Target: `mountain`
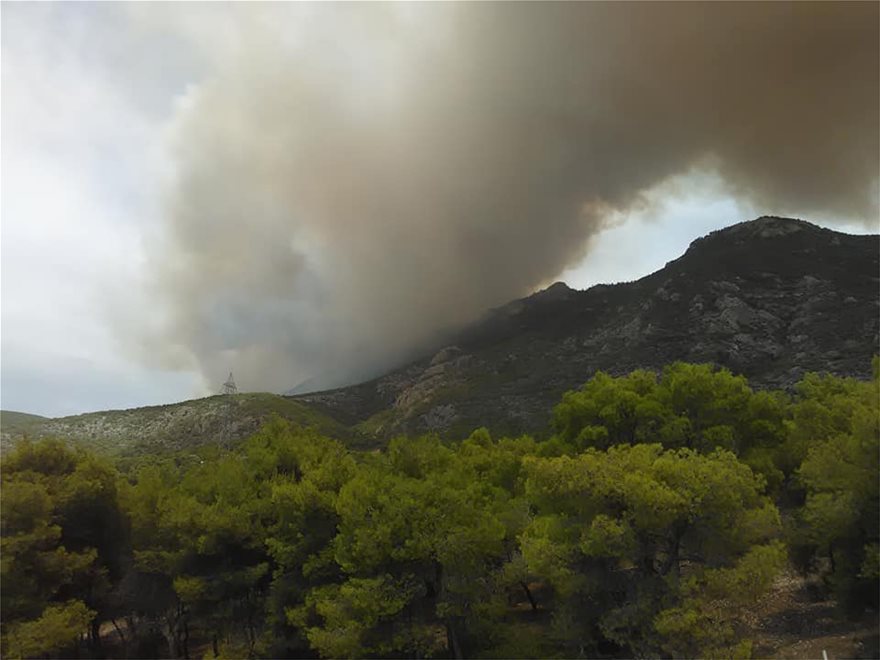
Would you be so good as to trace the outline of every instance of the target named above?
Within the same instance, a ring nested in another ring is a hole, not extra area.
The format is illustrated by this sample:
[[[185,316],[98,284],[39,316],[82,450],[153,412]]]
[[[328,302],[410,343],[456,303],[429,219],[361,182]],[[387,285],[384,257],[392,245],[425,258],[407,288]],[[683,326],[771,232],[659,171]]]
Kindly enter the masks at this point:
[[[394,434],[432,432],[460,436],[484,425],[499,433],[546,432],[551,410],[566,390],[577,388],[599,370],[621,375],[637,368],[658,369],[675,360],[718,363],[746,376],[755,387],[791,387],[807,371],[826,371],[839,375],[869,378],[871,356],[879,352],[880,237],[847,235],[791,218],[764,217],[717,231],[694,241],[683,256],[641,280],[576,291],[561,283],[488,312],[484,319],[458,334],[450,345],[368,382],[337,389],[292,395],[250,394],[211,397],[174,404],[50,419],[3,411],[0,430],[3,448],[21,437],[57,436],[123,454],[183,449],[211,443],[230,444],[251,435],[272,413],[310,427],[359,447],[377,446]],[[325,380],[318,377],[295,388],[302,392]]]
[[[564,391],[578,387],[600,369],[618,375],[639,368],[657,369],[674,360],[717,363],[748,377],[753,386],[790,388],[807,370],[868,378],[872,354],[878,353],[878,285],[878,236],[847,235],[791,218],[763,217],[717,231],[694,241],[684,255],[653,274],[636,281],[576,291],[559,282],[538,293],[491,311],[486,318],[460,334],[450,346],[382,377],[358,385],[292,397],[368,435],[383,436],[434,431],[461,435],[483,424],[506,434],[546,430],[550,411]]]

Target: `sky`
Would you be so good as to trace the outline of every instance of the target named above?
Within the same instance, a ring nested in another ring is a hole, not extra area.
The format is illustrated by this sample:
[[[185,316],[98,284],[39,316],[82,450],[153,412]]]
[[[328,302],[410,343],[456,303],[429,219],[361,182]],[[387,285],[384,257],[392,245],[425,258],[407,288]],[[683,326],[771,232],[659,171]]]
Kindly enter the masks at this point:
[[[120,3],[3,3],[0,139],[0,407],[50,416],[172,402],[216,393],[231,369],[243,391],[282,391],[316,375],[335,385],[370,375],[418,350],[437,331],[467,322],[484,310],[562,279],[575,288],[636,279],[679,257],[691,241],[715,229],[767,213],[786,212],[850,234],[877,231],[877,165],[863,156],[876,151],[876,128],[867,127],[867,153],[840,130],[876,115],[877,79],[854,72],[837,95],[842,108],[805,117],[803,132],[783,135],[759,158],[747,153],[751,134],[739,130],[715,143],[705,136],[726,130],[703,118],[715,111],[708,101],[665,143],[655,122],[690,88],[679,73],[691,65],[662,41],[645,46],[669,57],[671,73],[625,57],[597,71],[568,64],[574,57],[599,62],[615,45],[582,47],[578,33],[556,35],[572,18],[533,8],[460,9],[398,5],[349,6]],[[787,84],[803,97],[775,101],[780,108],[820,93],[826,67],[816,66],[816,87],[786,59]],[[795,141],[828,161],[819,181],[800,187]],[[638,32],[641,16],[576,15],[588,26],[608,20],[607,34]],[[648,92],[649,111],[619,120],[619,108],[642,105],[619,80]],[[742,110],[758,144],[766,142],[762,121]],[[859,60],[877,59],[875,27]],[[829,143],[807,143],[826,121]],[[792,176],[775,179],[759,170],[767,163]],[[680,11],[668,19],[673,33],[689,19]],[[732,67],[730,98],[739,98],[741,81]],[[809,34],[814,16],[793,21]],[[712,35],[712,15],[697,20]],[[695,68],[687,80],[702,80],[704,72]],[[826,32],[829,52],[841,49]]]

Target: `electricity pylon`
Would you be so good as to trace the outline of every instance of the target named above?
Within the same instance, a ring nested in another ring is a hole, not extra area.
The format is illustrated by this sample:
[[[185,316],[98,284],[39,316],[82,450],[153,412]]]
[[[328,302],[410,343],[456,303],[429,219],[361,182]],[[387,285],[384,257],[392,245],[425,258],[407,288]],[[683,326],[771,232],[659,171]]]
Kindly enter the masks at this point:
[[[231,371],[227,380],[222,387],[222,394],[227,395],[233,395],[238,393],[237,387],[233,377],[233,375]]]

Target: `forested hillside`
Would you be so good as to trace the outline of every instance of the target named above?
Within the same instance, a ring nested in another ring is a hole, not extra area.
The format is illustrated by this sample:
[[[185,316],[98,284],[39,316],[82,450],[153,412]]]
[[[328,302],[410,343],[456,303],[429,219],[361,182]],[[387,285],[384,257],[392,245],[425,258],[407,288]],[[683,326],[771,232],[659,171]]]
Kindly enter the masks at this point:
[[[618,378],[600,373],[556,404],[546,439],[495,436],[485,427],[449,443],[432,436],[398,437],[383,451],[357,452],[318,432],[277,418],[238,447],[207,447],[119,462],[54,439],[19,443],[2,462],[2,657],[749,657],[773,651],[759,646],[750,612],[786,570],[809,576],[822,596],[835,599],[840,619],[878,610],[878,554],[878,363],[875,358],[873,381],[807,374],[792,393],[752,390],[745,379],[707,365],[674,363],[658,374],[639,370]]]

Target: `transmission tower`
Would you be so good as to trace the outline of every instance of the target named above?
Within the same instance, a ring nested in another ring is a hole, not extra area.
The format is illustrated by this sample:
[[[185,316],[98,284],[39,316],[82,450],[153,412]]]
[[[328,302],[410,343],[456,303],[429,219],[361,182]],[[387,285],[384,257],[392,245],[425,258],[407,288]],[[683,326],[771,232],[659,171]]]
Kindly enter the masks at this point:
[[[222,394],[227,395],[233,395],[239,393],[231,371],[227,380],[222,386]]]

